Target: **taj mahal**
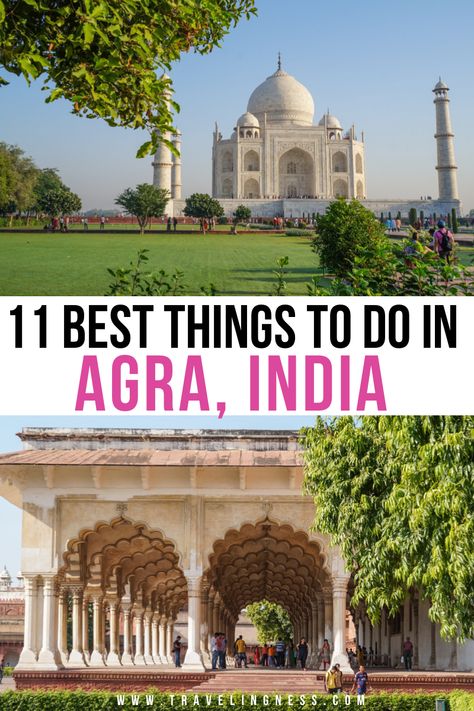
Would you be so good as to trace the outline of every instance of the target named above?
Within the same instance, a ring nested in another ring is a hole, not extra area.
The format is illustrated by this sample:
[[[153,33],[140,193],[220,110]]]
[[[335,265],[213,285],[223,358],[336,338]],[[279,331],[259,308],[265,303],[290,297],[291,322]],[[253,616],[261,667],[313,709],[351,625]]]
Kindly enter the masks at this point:
[[[328,111],[315,123],[315,101],[307,88],[283,69],[279,54],[277,70],[251,92],[246,111],[238,118],[230,138],[223,137],[216,122],[212,145],[212,196],[220,200],[228,217],[242,203],[250,207],[254,216],[269,217],[280,215],[296,217],[324,211],[335,198],[358,199],[376,214],[392,212],[406,217],[412,207],[426,214],[448,214],[453,208],[460,213],[456,164],[447,85],[440,79],[433,90],[435,96],[437,161],[439,197],[411,200],[369,200],[366,182],[365,137],[352,125],[344,127],[340,120]],[[182,216],[185,202],[182,198],[181,157],[172,154],[166,144],[160,144],[153,162],[153,185],[169,190],[171,197],[168,207],[169,215]],[[174,137],[167,136],[180,151],[181,135],[179,131]]]

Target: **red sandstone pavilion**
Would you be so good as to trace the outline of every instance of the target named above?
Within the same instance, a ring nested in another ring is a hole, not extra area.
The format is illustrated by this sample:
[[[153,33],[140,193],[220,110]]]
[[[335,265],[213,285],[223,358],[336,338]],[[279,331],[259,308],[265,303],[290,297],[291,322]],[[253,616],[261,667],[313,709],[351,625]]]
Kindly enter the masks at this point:
[[[372,626],[362,606],[352,606],[353,580],[338,550],[325,535],[310,530],[314,513],[313,500],[302,495],[303,463],[297,433],[278,431],[200,431],[25,428],[19,435],[24,450],[0,456],[0,494],[23,510],[22,563],[25,614],[23,646],[16,670],[17,687],[39,686],[128,689],[151,687],[179,690],[219,691],[232,689],[308,692],[322,690],[322,671],[317,669],[323,638],[329,639],[333,662],[339,662],[347,674],[352,674],[346,653],[346,619],[352,618],[359,643],[373,649],[376,666],[371,672],[372,687],[395,689],[474,689],[474,639],[461,644],[442,640],[438,627],[427,618],[428,604],[415,590],[393,619],[383,609],[380,624]],[[281,604],[290,615],[295,639],[308,638],[310,672],[251,670],[230,670],[223,674],[210,671],[210,637],[215,630],[224,630],[231,650],[244,606],[264,598]],[[409,635],[414,645],[414,672],[400,672],[401,643]],[[181,671],[171,665],[172,642],[178,631],[186,642]]]

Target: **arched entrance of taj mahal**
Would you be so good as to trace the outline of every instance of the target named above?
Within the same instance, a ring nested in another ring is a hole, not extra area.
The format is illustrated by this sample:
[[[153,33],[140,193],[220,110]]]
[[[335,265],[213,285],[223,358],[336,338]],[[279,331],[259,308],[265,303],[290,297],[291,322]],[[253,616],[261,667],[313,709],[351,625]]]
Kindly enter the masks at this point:
[[[374,627],[359,608],[351,609],[352,580],[336,547],[324,536],[311,530],[314,515],[313,500],[300,494],[304,470],[296,433],[289,432],[108,430],[52,430],[24,429],[20,436],[26,447],[23,451],[0,456],[1,493],[23,509],[22,567],[25,589],[25,635],[18,670],[42,670],[102,668],[165,668],[172,663],[172,648],[179,621],[185,644],[183,670],[201,671],[210,666],[210,635],[221,630],[232,650],[240,613],[247,604],[265,599],[280,604],[290,616],[294,641],[305,636],[309,646],[309,666],[315,665],[324,639],[329,639],[333,660],[350,672],[346,652],[346,615],[350,609],[358,629],[358,641],[374,647],[377,655],[397,658],[404,633],[411,633],[420,665],[448,664],[453,647],[441,641],[433,624],[421,625],[424,603],[413,594],[395,627],[385,614]],[[456,663],[464,664],[463,650],[456,649]]]

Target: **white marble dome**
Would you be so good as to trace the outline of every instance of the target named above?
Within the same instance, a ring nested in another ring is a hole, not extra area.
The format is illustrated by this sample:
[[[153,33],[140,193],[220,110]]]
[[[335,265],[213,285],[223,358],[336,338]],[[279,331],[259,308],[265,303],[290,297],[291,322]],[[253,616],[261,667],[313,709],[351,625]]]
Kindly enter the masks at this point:
[[[266,113],[267,122],[285,122],[300,125],[312,125],[314,114],[314,102],[309,90],[285,71],[278,69],[253,91],[248,102],[247,111],[256,116],[261,124]]]
[[[321,119],[319,123],[320,126],[325,126],[326,124],[328,129],[337,129],[341,130],[342,126],[338,118],[331,114],[327,113]]]
[[[247,112],[242,115],[237,121],[237,126],[242,127],[248,127],[259,128],[260,124],[256,116],[251,113],[247,111]]]

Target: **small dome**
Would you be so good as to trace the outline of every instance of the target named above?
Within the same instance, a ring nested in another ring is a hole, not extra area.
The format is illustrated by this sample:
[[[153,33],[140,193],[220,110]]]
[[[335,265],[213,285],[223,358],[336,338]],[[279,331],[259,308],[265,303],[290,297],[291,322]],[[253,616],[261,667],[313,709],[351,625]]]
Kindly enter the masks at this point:
[[[433,91],[449,91],[449,87],[441,80],[441,76],[438,82],[435,86]]]
[[[256,116],[249,112],[245,112],[237,121],[237,126],[242,127],[250,127],[259,128],[260,124]]]
[[[331,114],[327,113],[321,119],[318,126],[323,126],[327,125],[327,128],[332,129],[337,129],[342,130],[342,126],[338,118]]]
[[[10,574],[7,569],[5,565],[1,573],[0,574],[0,580],[5,581],[11,581],[11,577]]]

